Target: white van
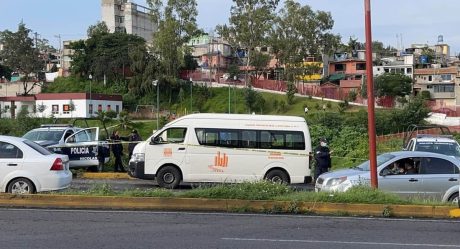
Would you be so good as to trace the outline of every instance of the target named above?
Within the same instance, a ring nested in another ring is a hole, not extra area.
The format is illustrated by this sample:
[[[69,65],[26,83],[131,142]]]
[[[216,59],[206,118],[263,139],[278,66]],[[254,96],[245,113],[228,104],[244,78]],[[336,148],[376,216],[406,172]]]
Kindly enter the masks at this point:
[[[211,182],[226,182],[230,183],[265,179],[285,183],[307,183],[311,181],[311,172],[309,166],[309,154],[311,150],[311,142],[309,130],[304,118],[288,116],[230,114],[192,114],[174,120],[160,130],[155,132],[147,141],[139,143],[135,148],[129,164],[132,177],[144,179],[156,179],[159,185],[166,188],[175,188],[182,182],[194,183]]]

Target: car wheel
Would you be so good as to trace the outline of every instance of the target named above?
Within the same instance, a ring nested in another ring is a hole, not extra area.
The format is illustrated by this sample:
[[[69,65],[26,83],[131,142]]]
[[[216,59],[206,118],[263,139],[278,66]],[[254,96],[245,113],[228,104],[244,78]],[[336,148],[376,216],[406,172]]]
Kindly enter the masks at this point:
[[[158,183],[160,187],[171,189],[177,188],[181,180],[181,174],[179,170],[176,167],[172,166],[165,166],[159,170],[156,176],[157,183]]]
[[[289,184],[289,177],[284,171],[277,169],[273,170],[272,170],[267,173],[265,179],[276,183],[285,184]]]
[[[460,208],[459,197],[459,193],[457,193],[453,194],[453,195],[449,197],[448,201],[453,204],[456,205],[458,205]]]
[[[10,182],[7,189],[8,189],[8,192],[14,194],[31,194],[35,193],[35,188],[32,182],[29,180],[25,178],[17,178]]]

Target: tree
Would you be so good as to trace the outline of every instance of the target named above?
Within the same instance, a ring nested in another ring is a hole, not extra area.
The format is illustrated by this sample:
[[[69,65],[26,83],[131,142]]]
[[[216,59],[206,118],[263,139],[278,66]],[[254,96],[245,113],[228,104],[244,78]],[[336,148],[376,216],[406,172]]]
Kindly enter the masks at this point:
[[[273,23],[275,16],[275,11],[278,5],[279,0],[233,0],[233,5],[230,11],[229,25],[218,25],[216,28],[219,34],[223,37],[236,49],[241,49],[247,51],[246,72],[246,83],[248,83],[248,69],[251,64],[251,54],[254,49],[259,46],[265,45],[268,32]]]
[[[271,39],[270,43],[277,58],[284,67],[284,75],[286,80],[293,82],[301,75],[314,72],[316,70],[305,70],[304,62],[307,57],[312,56],[318,57],[323,52],[329,53],[337,44],[340,37],[329,33],[333,26],[334,22],[330,13],[322,11],[313,11],[309,5],[302,6],[298,3],[291,0],[286,0],[283,7],[280,11],[278,16],[275,20],[275,24],[271,30],[270,35]]]
[[[28,95],[33,88],[40,83],[37,81],[33,82],[31,86],[29,85],[32,79],[31,74],[34,73],[38,76],[38,72],[44,69],[44,64],[39,55],[39,50],[33,45],[33,39],[29,37],[30,29],[27,29],[24,23],[20,23],[17,32],[12,32],[7,30],[2,33],[1,39],[4,47],[1,53],[1,57],[3,60],[5,65],[15,71],[23,75],[22,79],[24,95]]]
[[[395,73],[385,73],[376,77],[374,81],[375,85],[376,96],[379,97],[387,96],[396,97],[398,96],[403,97],[410,94],[412,89],[412,80],[410,77],[403,74]]]
[[[71,47],[76,51],[72,57],[73,61],[71,69],[72,73],[76,75],[80,75],[86,78],[90,73],[96,81],[106,78],[107,82],[111,82],[125,79],[125,71],[133,62],[129,56],[134,49],[145,45],[145,40],[135,35],[127,34],[121,32],[109,33],[107,27],[103,21],[88,28],[88,34],[89,38],[85,41],[82,40],[72,43]]]
[[[294,83],[293,82],[289,82],[287,83],[286,96],[287,102],[289,105],[293,104],[294,100],[295,94],[298,91]]]
[[[259,79],[265,71],[270,61],[270,55],[268,55],[268,54],[256,51],[254,51],[251,55],[252,58],[250,59],[251,63],[251,66],[253,66],[256,72],[256,78]]]
[[[185,66],[185,61],[184,57],[188,52],[189,48],[183,45],[193,36],[202,32],[197,29],[196,18],[198,14],[196,0],[168,0],[166,6],[163,6],[163,1],[159,0],[146,0],[150,8],[151,8],[154,22],[158,24],[158,29],[153,35],[153,44],[152,51],[158,59],[162,78],[165,85],[169,91],[169,103],[172,103],[173,88],[177,89],[180,83],[179,78],[180,69]]]

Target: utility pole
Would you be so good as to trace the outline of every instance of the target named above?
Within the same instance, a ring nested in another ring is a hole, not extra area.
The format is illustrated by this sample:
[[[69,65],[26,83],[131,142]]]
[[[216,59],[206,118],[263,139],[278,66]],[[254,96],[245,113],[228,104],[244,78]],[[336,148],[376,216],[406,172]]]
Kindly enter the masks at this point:
[[[364,0],[365,10],[365,26],[366,48],[366,69],[367,79],[368,111],[368,124],[369,146],[370,173],[371,177],[371,188],[378,188],[377,170],[376,149],[376,142],[375,119],[374,101],[373,84],[373,75],[372,48],[372,43],[371,20],[371,9],[370,0]]]

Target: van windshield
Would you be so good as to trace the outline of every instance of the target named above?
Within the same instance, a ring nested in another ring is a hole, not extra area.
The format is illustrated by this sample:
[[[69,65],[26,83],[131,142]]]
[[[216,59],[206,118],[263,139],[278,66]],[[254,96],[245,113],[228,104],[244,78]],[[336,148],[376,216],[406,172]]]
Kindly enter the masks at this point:
[[[378,156],[377,157],[377,167],[390,160],[395,157],[394,155],[390,154],[383,154]],[[354,168],[356,168],[365,171],[370,171],[370,162],[369,160],[361,164]]]

